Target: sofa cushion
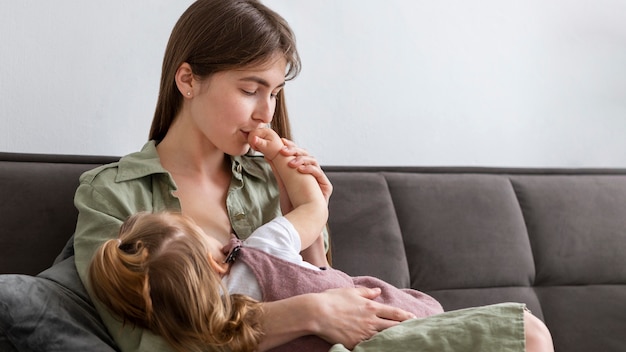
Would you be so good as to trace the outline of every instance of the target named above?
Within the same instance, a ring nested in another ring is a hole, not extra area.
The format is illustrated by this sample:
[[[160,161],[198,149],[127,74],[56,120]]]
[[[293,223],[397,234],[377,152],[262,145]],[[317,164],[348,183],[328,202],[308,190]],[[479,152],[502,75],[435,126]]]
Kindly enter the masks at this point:
[[[36,277],[16,274],[0,275],[0,284],[3,288],[0,292],[0,333],[5,337],[0,339],[0,343],[9,345],[9,341],[18,351],[96,351],[109,352],[117,350],[113,341],[109,336],[78,277],[74,264],[73,256],[50,268]]]
[[[537,176],[513,177],[512,181],[528,228],[528,233],[533,250],[537,273],[535,285],[624,284],[626,280],[626,218],[626,178],[607,175],[585,175],[565,176]]]
[[[582,285],[578,286],[557,286],[537,287],[536,289],[541,301],[546,324],[549,326],[557,351],[626,351],[626,346],[624,336],[626,325],[626,291],[623,285]]]
[[[424,290],[467,289],[489,287],[530,286],[534,279],[534,266],[532,253],[522,214],[512,185],[506,176],[463,174],[460,175],[388,173],[386,176],[404,239],[411,276],[411,287]]]
[[[337,267],[353,276],[365,275],[374,276],[386,281],[398,287],[409,288],[410,282],[406,256],[402,236],[393,204],[386,181],[382,174],[374,173],[348,173],[334,172],[328,176],[335,187],[329,206],[329,218],[331,247],[333,253],[341,253],[341,255],[333,259],[333,266]],[[366,262],[361,258],[371,258]],[[379,264],[384,261],[384,265]]]

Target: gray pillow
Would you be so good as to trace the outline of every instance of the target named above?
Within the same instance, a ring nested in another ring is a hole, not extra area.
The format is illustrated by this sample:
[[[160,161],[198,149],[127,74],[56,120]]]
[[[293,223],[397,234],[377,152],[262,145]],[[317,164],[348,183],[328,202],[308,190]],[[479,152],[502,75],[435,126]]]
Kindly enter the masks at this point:
[[[13,345],[3,333],[1,334],[0,335],[0,351],[5,352],[18,352]]]
[[[84,351],[101,351],[106,352],[119,351],[102,322],[77,274],[73,256],[56,264],[36,277],[26,275],[10,274],[0,275],[0,347],[9,351],[57,351],[61,352]]]

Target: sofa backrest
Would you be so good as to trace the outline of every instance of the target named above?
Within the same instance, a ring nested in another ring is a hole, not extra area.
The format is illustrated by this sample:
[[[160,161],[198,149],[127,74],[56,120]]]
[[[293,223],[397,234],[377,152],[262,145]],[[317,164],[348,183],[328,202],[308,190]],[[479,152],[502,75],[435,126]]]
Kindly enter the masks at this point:
[[[399,286],[444,291],[450,289],[492,287],[600,284],[626,283],[626,212],[626,170],[538,170],[467,168],[371,168],[327,167],[326,171],[335,187],[330,206],[330,224],[334,263],[353,274],[375,274]]]
[[[0,274],[7,273],[36,274],[50,266],[74,231],[77,217],[77,212],[73,204],[73,197],[77,187],[79,176],[85,171],[102,164],[114,161],[115,157],[95,156],[55,155],[12,153],[0,153],[0,251]]]

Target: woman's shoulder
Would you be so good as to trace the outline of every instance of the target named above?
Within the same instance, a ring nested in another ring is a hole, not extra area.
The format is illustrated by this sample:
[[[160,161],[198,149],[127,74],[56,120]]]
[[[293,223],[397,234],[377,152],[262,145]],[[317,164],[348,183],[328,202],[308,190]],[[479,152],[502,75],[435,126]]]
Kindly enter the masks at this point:
[[[159,159],[154,141],[148,141],[140,151],[132,153],[122,157],[119,161],[99,166],[86,172],[81,175],[80,180],[80,184],[91,184],[95,185],[103,183],[109,185],[140,179],[155,174],[169,174],[162,166]]]
[[[180,209],[180,204],[172,194],[176,187],[171,176],[161,165],[153,143],[149,142],[141,151],[124,156],[119,161],[97,167],[84,173],[80,177],[80,182],[75,194],[74,200],[77,207],[97,209],[102,213],[115,214],[120,220],[137,211],[159,209]]]

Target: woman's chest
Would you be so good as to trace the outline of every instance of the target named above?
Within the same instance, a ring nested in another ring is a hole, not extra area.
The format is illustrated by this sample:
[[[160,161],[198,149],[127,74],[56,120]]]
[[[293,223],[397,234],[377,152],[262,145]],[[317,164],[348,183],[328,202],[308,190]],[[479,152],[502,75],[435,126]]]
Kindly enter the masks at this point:
[[[216,187],[209,187],[198,185],[185,184],[184,182],[178,184],[178,189],[174,194],[180,201],[182,213],[192,218],[197,225],[201,227],[206,234],[217,239],[225,245],[230,238],[232,231],[228,212],[226,204],[227,193],[227,189],[220,189]]]

